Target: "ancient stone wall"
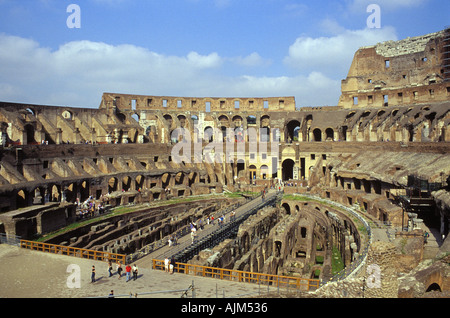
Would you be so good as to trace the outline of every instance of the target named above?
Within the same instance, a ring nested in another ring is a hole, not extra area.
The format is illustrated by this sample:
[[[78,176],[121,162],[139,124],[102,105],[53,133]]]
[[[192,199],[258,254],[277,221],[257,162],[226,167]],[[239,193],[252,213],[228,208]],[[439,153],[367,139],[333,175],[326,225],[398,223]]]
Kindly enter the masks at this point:
[[[444,58],[446,50],[444,43],[444,30],[432,34],[395,41],[382,42],[374,46],[361,48],[356,52],[353,61],[346,79],[342,81],[342,94],[339,101],[339,107],[352,108],[377,107],[414,104],[432,101],[448,101],[450,94],[450,85],[446,80],[444,64]]]

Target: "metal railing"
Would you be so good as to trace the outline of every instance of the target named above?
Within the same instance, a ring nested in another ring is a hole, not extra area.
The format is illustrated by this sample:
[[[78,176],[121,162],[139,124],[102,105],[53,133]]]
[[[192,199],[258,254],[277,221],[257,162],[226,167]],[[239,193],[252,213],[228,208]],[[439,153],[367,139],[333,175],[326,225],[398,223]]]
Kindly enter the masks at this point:
[[[319,288],[320,280],[289,276],[284,276],[235,270],[182,263],[176,263],[173,267],[174,272],[197,276],[207,277],[238,282],[242,282],[260,284],[265,284],[278,287],[299,289],[306,291],[314,290]],[[165,270],[165,265],[163,260],[159,260],[153,259],[153,269]]]
[[[122,264],[126,264],[126,255],[86,249],[71,247],[39,242],[23,240],[20,240],[20,247],[22,248],[39,251],[50,253],[83,258],[101,261],[121,262]]]

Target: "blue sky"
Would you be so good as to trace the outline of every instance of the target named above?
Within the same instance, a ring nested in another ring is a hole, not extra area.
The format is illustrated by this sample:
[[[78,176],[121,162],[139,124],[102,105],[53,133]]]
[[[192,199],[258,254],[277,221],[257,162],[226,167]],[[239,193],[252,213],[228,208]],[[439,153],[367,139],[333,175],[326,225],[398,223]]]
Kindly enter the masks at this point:
[[[310,106],[337,105],[340,93],[340,81],[345,78],[355,52],[359,47],[438,31],[450,24],[450,0],[342,0],[338,1],[254,0],[0,0],[0,100],[29,103],[86,107],[98,107],[103,92],[177,96],[246,97],[295,96],[298,107]],[[80,6],[81,29],[68,29],[66,21],[70,14],[66,9],[72,3]],[[371,2],[380,6],[381,29],[367,28],[367,19],[371,13],[366,10]]]

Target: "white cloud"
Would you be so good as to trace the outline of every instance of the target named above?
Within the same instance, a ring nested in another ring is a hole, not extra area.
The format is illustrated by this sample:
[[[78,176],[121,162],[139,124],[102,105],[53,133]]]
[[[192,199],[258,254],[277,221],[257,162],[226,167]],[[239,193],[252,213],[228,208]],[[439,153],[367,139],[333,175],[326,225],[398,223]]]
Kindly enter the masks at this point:
[[[88,107],[99,107],[102,92],[109,92],[156,95],[244,97],[296,96],[297,105],[336,105],[339,97],[340,81],[332,80],[321,72],[311,72],[307,75],[295,76],[251,76],[243,74],[231,75],[222,75],[231,67],[242,68],[243,65],[255,67],[265,66],[268,61],[255,52],[244,57],[226,58],[215,52],[204,55],[192,51],[185,56],[170,56],[157,53],[144,48],[132,45],[112,45],[100,42],[84,41],[73,41],[60,46],[57,50],[41,47],[36,41],[0,33],[0,100],[40,104]]]
[[[232,58],[228,59],[232,62],[242,66],[251,67],[266,66],[271,64],[273,62],[269,59],[266,59],[260,56],[257,52],[254,52],[244,57],[239,56],[241,57]]]
[[[380,42],[397,39],[395,29],[391,27],[384,27],[380,29],[343,30],[338,34],[328,37],[321,37],[315,38],[303,36],[296,39],[296,41],[290,46],[288,56],[283,60],[287,65],[303,72],[308,72],[317,71],[332,77],[341,76],[343,79],[347,73],[352,61],[355,52],[362,46],[374,45]]]

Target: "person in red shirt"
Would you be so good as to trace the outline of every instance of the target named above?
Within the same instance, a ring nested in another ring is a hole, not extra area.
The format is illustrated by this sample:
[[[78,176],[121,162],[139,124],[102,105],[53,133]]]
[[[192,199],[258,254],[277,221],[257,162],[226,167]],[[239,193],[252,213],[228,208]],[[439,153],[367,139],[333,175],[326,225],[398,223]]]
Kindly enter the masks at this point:
[[[130,265],[127,265],[125,271],[126,269],[126,281],[127,283],[130,279],[131,277],[131,271],[132,269]]]

